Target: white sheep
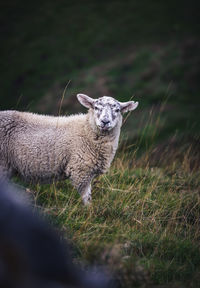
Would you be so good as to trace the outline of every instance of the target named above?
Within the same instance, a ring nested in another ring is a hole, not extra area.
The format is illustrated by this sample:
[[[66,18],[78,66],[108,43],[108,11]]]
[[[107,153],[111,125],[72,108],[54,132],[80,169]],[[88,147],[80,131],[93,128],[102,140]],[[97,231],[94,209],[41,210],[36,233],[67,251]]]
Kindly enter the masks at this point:
[[[111,97],[105,96],[98,99],[93,99],[83,94],[78,94],[77,98],[82,105],[89,109],[88,113],[62,117],[58,117],[39,115],[31,113],[14,111],[4,111],[0,112],[0,172],[1,178],[8,178],[16,172],[28,181],[32,181],[47,182],[69,178],[82,197],[84,204],[88,204],[91,199],[91,182],[94,177],[107,171],[114,157],[118,144],[122,119],[121,113],[133,110],[138,106],[138,102],[131,101],[122,103]]]

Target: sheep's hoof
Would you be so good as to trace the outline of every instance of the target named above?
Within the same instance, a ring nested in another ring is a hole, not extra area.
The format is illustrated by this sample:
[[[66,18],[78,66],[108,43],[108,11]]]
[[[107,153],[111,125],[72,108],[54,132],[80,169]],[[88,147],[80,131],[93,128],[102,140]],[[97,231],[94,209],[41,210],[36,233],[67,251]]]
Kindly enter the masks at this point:
[[[84,198],[82,198],[83,202],[84,205],[87,206],[91,205],[91,195],[90,197]]]
[[[88,201],[84,203],[85,208],[86,207],[89,207],[93,204],[89,201]]]

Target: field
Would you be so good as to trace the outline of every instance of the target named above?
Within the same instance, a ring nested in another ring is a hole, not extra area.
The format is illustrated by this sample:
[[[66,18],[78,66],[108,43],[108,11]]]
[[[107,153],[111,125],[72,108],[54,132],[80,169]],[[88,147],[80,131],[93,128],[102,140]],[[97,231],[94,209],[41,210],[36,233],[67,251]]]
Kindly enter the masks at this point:
[[[63,232],[63,236],[70,243],[74,262],[80,264],[85,269],[92,265],[99,266],[109,272],[120,287],[198,287],[200,280],[200,172],[199,168],[200,158],[200,85],[199,78],[200,72],[199,37],[200,29],[197,2],[177,1],[121,1],[83,1],[75,4],[71,1],[38,1],[30,2],[18,0],[13,3],[3,0],[1,4],[0,28],[2,44],[0,48],[1,61],[0,70],[1,78],[0,109],[16,109],[58,115],[85,112],[76,99],[76,93],[84,93],[95,98],[105,95],[110,95],[121,101],[132,99],[139,102],[139,106],[133,113],[125,115],[118,152],[108,173],[93,181],[93,201],[91,207],[84,207],[78,194],[73,188],[68,180],[50,185],[28,184],[23,183],[36,201],[34,207],[41,209],[52,223]],[[19,179],[13,180],[21,184]]]
[[[30,188],[34,193],[35,203],[48,215],[51,222],[62,230],[72,247],[72,253],[75,263],[80,263],[86,270],[89,265],[101,266],[109,272],[121,287],[197,287],[200,279],[200,251],[199,247],[200,233],[199,223],[200,215],[200,196],[199,192],[200,180],[200,173],[198,167],[199,152],[193,147],[186,144],[184,150],[180,151],[179,146],[174,145],[173,140],[162,153],[150,150],[138,159],[135,152],[138,144],[126,153],[123,147],[119,152],[108,174],[102,176],[93,181],[93,201],[91,207],[84,207],[78,194],[73,188],[68,181],[51,185],[35,185]]]

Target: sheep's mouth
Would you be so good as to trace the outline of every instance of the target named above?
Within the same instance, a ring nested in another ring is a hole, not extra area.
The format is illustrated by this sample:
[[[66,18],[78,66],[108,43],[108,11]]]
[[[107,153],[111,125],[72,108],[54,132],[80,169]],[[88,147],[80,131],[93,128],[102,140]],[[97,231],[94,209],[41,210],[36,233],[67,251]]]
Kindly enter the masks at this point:
[[[100,125],[98,126],[101,131],[109,131],[113,128],[110,126],[106,125],[102,126]]]

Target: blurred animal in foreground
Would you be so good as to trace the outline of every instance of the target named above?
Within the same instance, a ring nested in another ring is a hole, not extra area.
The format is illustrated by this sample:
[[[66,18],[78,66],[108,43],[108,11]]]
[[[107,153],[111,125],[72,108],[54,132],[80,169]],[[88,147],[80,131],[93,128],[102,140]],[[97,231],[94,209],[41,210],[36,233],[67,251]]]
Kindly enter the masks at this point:
[[[4,183],[0,183],[0,287],[5,288],[59,288],[70,287],[93,288],[100,288],[111,287],[108,280],[102,272],[93,272],[91,271],[85,272],[73,264],[68,251],[69,247],[65,243],[61,241],[59,235],[43,220],[37,214],[32,212],[30,207],[25,204],[18,195],[20,192]]]
[[[77,96],[80,103],[84,106],[89,109],[88,114],[81,114],[64,117],[58,117],[39,115],[31,113],[12,111],[4,111],[0,112],[0,173],[6,178],[10,177],[14,172],[18,172],[26,181],[40,181],[47,182],[70,178],[74,186],[81,195],[84,203],[87,204],[91,201],[91,182],[94,177],[107,171],[113,159],[117,149],[122,121],[122,113],[136,109],[138,102],[131,101],[122,103],[111,97],[104,96],[98,99],[93,99],[83,94],[78,94]]]

